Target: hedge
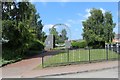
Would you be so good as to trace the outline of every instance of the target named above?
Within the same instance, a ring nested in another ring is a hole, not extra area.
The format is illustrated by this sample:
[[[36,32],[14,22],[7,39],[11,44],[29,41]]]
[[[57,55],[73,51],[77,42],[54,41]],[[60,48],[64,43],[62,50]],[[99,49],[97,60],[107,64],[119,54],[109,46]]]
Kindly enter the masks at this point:
[[[72,41],[71,44],[73,48],[84,48],[88,45],[87,44],[85,40],[80,40],[82,41]]]

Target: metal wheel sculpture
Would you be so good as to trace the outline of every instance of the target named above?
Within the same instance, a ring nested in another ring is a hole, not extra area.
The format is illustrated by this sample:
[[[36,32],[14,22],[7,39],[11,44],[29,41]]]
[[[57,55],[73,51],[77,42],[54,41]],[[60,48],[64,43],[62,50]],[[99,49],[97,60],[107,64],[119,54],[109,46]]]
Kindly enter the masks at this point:
[[[68,26],[64,24],[55,24],[55,26],[54,24],[52,28],[57,28],[57,27],[61,28],[64,27],[64,28],[67,32],[68,40],[66,41],[70,41],[71,39],[71,32]],[[56,44],[54,45],[58,47],[61,46],[65,46],[65,42],[64,44]],[[60,32],[59,34],[61,34]]]

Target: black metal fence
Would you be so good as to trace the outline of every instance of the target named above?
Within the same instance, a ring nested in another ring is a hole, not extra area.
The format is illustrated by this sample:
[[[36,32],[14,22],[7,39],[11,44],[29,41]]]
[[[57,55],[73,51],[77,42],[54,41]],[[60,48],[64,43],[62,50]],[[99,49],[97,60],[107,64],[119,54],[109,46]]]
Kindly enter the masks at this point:
[[[45,68],[43,67],[56,66],[62,65],[73,64],[85,62],[92,62],[96,61],[111,60],[118,59],[118,56],[120,52],[120,44],[106,44],[104,49],[93,49],[89,48],[81,49],[64,49],[51,51],[48,53],[44,53],[47,55],[42,56],[42,67]]]
[[[118,44],[106,44],[106,48],[109,48],[107,49],[111,50],[114,49],[112,50],[120,54],[120,43],[116,43]]]

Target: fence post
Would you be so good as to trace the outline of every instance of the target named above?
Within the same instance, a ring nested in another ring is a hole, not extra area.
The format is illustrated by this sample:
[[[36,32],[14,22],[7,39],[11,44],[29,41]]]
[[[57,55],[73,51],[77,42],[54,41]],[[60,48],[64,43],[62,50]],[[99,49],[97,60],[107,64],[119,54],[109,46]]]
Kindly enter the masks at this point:
[[[120,54],[119,50],[120,52],[119,47],[119,43],[116,44],[117,49],[118,59],[119,61],[119,52]]]
[[[106,60],[108,60],[108,51],[109,47],[108,49],[109,45],[110,44],[106,44]]]
[[[42,54],[42,68],[44,68],[44,54]]]
[[[118,43],[118,62],[120,59],[120,43]]]
[[[120,54],[120,43],[118,43],[118,54]]]
[[[117,50],[117,53],[119,53],[119,44],[117,42],[116,46]]]
[[[69,48],[67,48],[67,62],[69,62]]]
[[[91,59],[90,54],[90,46],[89,48],[89,61],[91,64],[91,60],[90,57]]]

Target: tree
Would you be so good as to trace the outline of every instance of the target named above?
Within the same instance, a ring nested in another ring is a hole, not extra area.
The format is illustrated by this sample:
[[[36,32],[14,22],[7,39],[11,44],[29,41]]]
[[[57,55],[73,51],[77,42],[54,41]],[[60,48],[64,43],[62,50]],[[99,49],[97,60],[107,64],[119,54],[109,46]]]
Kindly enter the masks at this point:
[[[112,40],[114,36],[113,29],[115,27],[115,23],[113,23],[112,16],[113,15],[109,12],[105,12],[105,14],[103,14],[101,10],[93,8],[93,9],[90,10],[91,17],[90,15],[87,20],[82,22],[84,28],[83,30],[83,34],[82,34],[84,39],[86,40],[88,45],[91,45],[95,47],[97,46],[98,47],[104,47],[104,43],[107,42],[111,42],[111,40]]]
[[[8,41],[8,42],[3,44],[3,51],[5,51],[9,49],[10,51],[16,53],[14,54],[19,53],[23,53],[32,45],[34,41],[38,39],[42,41],[44,39],[40,39],[42,38],[46,35],[44,34],[43,34],[42,29],[43,27],[41,22],[43,21],[41,19],[40,21],[40,16],[36,12],[35,6],[29,2],[16,2],[12,1],[14,2],[2,2],[2,38],[7,39]],[[42,33],[43,35],[41,36]]]
[[[64,41],[68,39],[67,35],[67,31],[64,29],[62,29],[61,34],[57,34],[59,33],[57,32],[56,28],[53,27],[49,29],[50,33],[51,34],[55,36],[55,43],[64,43]]]
[[[114,22],[113,24],[112,15],[110,12],[106,12],[104,18],[104,29],[105,33],[104,31],[105,35],[104,34],[105,38],[105,41],[108,43],[112,42],[113,39],[115,34],[113,31],[113,27],[114,29],[116,24]]]
[[[41,37],[41,41],[44,42],[47,36],[44,31],[43,33],[42,31]]]
[[[60,37],[60,42],[63,43],[64,43],[64,41],[68,39],[67,34],[67,33],[66,29],[62,29],[61,34],[59,37]]]
[[[41,20],[37,22],[37,26],[36,30],[37,32],[36,31],[37,35],[37,37],[39,40],[43,40],[41,39],[45,37],[43,35],[44,33],[43,31],[42,33],[43,26],[41,22],[43,21]]]

